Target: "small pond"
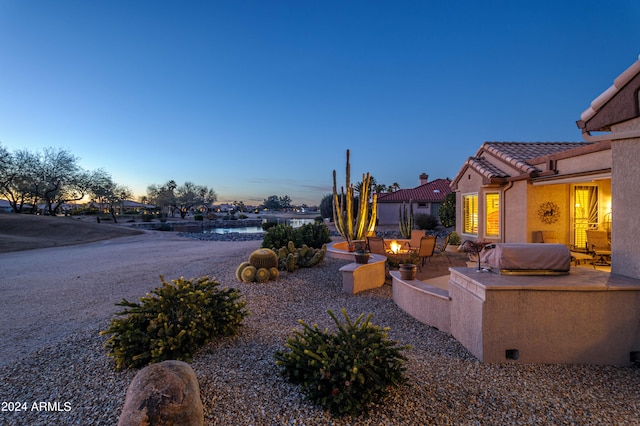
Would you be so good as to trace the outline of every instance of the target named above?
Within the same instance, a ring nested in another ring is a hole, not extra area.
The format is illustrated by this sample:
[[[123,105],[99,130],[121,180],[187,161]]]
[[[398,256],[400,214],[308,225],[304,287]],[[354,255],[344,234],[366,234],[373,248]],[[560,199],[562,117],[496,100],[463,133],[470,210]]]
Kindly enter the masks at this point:
[[[264,233],[262,227],[258,226],[252,226],[248,227],[240,227],[218,228],[214,228],[204,229],[202,233],[215,233],[219,234],[236,233]],[[292,219],[284,219],[270,220],[264,219],[263,223],[270,221],[286,224],[296,228],[300,227],[305,224],[314,223],[315,219],[311,218],[306,218],[300,219],[294,218]]]

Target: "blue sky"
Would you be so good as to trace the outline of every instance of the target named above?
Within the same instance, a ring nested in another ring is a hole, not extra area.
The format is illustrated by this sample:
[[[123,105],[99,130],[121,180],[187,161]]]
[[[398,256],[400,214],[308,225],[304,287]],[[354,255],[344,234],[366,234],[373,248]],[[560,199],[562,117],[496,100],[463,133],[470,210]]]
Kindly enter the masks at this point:
[[[381,184],[399,183],[402,188],[416,187],[422,171],[432,178],[454,177],[466,159],[485,141],[581,141],[575,122],[591,101],[612,84],[614,78],[637,60],[640,49],[640,1],[506,1],[502,2],[364,1],[43,1],[0,0],[0,144],[10,150],[61,147],[79,157],[81,166],[90,170],[102,168],[140,197],[150,184],[190,181],[216,189],[220,200],[258,204],[271,195],[289,195],[296,204],[316,205],[331,190],[333,169],[337,169],[339,185],[344,181],[345,151],[351,149],[352,181],[368,170]]]

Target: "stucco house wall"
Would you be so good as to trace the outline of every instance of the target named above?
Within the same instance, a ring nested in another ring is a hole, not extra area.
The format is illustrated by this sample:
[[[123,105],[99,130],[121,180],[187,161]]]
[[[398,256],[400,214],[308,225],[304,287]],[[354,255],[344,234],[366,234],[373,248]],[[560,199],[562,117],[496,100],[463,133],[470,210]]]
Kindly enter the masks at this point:
[[[554,231],[560,243],[565,244],[569,244],[570,239],[569,230],[571,223],[570,219],[569,190],[569,184],[559,184],[557,185],[535,186],[530,186],[527,210],[527,225],[529,233],[529,238],[520,241],[529,242],[539,242],[537,232],[540,231]],[[557,221],[550,224],[541,220],[539,213],[540,207],[548,201],[558,206],[559,213],[556,217]]]
[[[504,219],[502,226],[504,236],[501,242],[509,242],[507,243],[527,241],[529,230],[527,226],[528,211],[527,207],[528,201],[527,185],[525,181],[515,181],[511,187],[507,185],[504,192],[505,196],[502,199],[502,215]]]
[[[640,138],[612,142],[612,160],[616,167],[612,171],[612,210],[615,220],[612,229],[612,271],[630,277],[640,278],[640,255],[638,255],[638,241],[640,241],[640,227],[638,223],[638,213],[640,209],[640,173],[638,173],[638,161],[640,157]],[[640,117],[613,127],[613,132],[620,132],[640,129]]]
[[[392,225],[399,224],[399,210],[403,203],[379,203],[377,211],[378,225]],[[431,214],[437,217],[438,213],[437,210],[441,204],[437,203],[426,203],[426,206],[420,206],[420,203],[412,202],[414,216],[418,214]],[[410,205],[407,200],[405,204],[406,209],[409,211]]]
[[[595,143],[566,142],[534,143],[490,142],[483,145],[475,156],[470,158],[453,181],[452,186],[457,194],[457,230],[463,238],[484,240],[490,242],[539,242],[539,231],[554,231],[560,243],[570,246],[574,244],[574,207],[573,195],[575,185],[598,186],[599,223],[603,222],[606,214],[611,212],[611,146],[609,142]],[[500,194],[501,219],[499,237],[487,237],[486,232],[485,195],[491,192]],[[478,235],[463,234],[463,198],[464,194],[478,194]],[[540,212],[547,203],[553,203],[555,213],[551,222],[542,219]]]

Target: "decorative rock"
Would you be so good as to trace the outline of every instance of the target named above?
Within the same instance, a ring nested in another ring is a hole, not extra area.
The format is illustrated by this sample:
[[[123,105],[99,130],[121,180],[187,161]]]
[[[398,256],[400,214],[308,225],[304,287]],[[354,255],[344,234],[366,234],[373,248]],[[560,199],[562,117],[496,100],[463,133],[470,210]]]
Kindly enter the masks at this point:
[[[138,372],[127,389],[125,402],[118,426],[175,425],[204,425],[204,417],[198,382],[193,369],[186,362],[170,360],[148,366]]]

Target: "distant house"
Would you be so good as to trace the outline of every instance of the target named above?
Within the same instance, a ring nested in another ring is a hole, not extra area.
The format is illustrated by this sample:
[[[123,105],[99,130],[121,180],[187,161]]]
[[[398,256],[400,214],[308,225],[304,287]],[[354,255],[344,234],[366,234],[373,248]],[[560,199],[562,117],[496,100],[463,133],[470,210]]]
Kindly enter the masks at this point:
[[[395,192],[378,194],[378,201],[377,216],[379,225],[395,225],[399,223],[399,212],[403,202],[408,210],[409,208],[409,202],[412,202],[414,215],[421,214],[429,214],[438,217],[440,207],[448,194],[452,192],[450,185],[451,181],[447,179],[438,179],[428,182],[428,175],[424,173],[420,175],[420,186],[410,189],[401,189]]]
[[[213,206],[215,207],[213,208],[219,212],[229,212],[231,213],[235,211],[235,206],[232,204],[231,204],[224,203],[217,206]]]
[[[611,147],[608,141],[595,143],[575,142],[485,142],[473,157],[468,158],[452,182],[451,187],[456,193],[456,228],[463,238],[487,240],[493,242],[537,242],[541,231],[551,231],[560,243],[581,248],[586,246],[586,229],[611,229]]]

